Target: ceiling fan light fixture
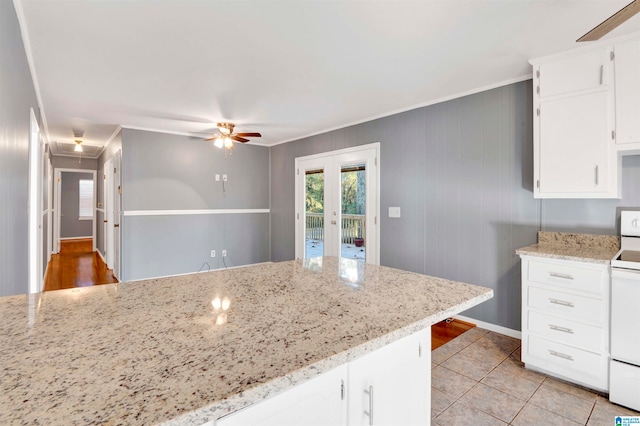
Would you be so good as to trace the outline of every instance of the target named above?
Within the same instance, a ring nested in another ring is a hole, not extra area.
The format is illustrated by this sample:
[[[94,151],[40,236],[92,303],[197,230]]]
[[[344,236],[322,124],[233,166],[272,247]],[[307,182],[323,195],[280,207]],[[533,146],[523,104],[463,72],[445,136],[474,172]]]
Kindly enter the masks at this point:
[[[234,124],[232,123],[217,123],[217,126],[220,133],[226,136],[227,136],[233,133]]]
[[[221,137],[214,140],[214,146],[220,149],[223,148],[224,142]]]
[[[224,144],[225,148],[229,149],[233,147],[233,142],[230,137],[225,137],[224,140]]]
[[[82,140],[75,140],[76,144],[75,149],[74,147],[74,152],[83,152],[83,148],[81,144],[82,144]]]

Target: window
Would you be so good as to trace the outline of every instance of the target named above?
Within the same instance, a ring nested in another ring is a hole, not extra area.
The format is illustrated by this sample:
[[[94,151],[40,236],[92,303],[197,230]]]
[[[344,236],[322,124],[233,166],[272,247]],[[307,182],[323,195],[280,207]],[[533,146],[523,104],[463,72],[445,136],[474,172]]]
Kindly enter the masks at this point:
[[[94,215],[93,212],[93,195],[94,189],[93,180],[89,179],[79,179],[79,220],[92,220]]]

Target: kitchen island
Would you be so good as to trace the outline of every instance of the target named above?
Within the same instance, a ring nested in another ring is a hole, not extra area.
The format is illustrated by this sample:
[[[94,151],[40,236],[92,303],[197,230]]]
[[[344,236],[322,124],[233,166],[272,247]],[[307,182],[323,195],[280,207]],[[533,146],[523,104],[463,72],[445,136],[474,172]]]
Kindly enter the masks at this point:
[[[493,297],[491,289],[344,259],[326,257],[274,263],[204,273],[0,298],[0,424],[131,424],[155,424],[196,425],[208,422],[277,394],[428,327]]]

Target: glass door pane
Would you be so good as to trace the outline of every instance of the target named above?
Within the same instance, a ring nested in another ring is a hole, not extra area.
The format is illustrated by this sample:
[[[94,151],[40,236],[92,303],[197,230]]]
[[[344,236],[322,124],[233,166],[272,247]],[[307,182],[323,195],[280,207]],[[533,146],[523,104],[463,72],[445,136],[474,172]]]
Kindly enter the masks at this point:
[[[316,170],[305,170],[305,220],[304,224],[305,242],[305,258],[324,256],[325,252],[325,229],[324,210],[325,204],[324,200],[325,182],[325,176],[324,169]]]
[[[357,163],[359,164],[342,165],[340,171],[341,216],[340,219],[341,224],[340,231],[340,256],[345,258],[354,259],[358,261],[365,262],[366,256],[366,182],[366,163]]]

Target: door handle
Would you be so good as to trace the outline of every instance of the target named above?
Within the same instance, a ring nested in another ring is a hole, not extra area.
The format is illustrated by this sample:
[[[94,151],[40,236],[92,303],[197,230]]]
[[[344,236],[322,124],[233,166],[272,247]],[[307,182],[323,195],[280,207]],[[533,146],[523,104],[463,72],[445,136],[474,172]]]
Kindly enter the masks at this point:
[[[103,220],[104,223],[108,223],[108,220]]]
[[[119,228],[119,224],[114,224],[114,228]]]

